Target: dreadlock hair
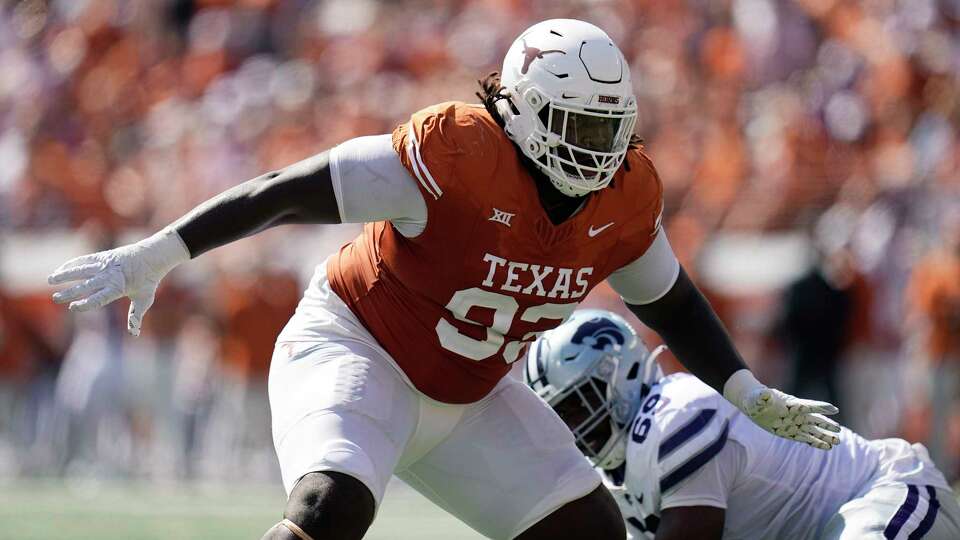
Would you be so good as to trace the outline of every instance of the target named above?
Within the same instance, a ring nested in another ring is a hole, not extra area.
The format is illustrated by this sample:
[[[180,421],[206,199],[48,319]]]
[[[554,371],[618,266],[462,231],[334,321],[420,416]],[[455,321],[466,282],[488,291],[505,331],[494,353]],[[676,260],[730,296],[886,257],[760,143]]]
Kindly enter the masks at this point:
[[[505,89],[500,83],[500,76],[499,72],[494,71],[477,81],[480,86],[481,90],[475,94],[481,101],[487,111],[499,126],[503,128],[505,123],[496,107],[496,102],[502,99],[509,99],[503,92]]]
[[[500,82],[500,73],[493,71],[477,81],[480,87],[480,91],[475,94],[481,101],[487,111],[499,126],[503,128],[505,123],[496,107],[496,103],[503,99],[509,100],[509,97],[503,93],[505,89]],[[629,145],[634,147],[638,147],[643,144],[643,139],[634,133],[630,136]]]

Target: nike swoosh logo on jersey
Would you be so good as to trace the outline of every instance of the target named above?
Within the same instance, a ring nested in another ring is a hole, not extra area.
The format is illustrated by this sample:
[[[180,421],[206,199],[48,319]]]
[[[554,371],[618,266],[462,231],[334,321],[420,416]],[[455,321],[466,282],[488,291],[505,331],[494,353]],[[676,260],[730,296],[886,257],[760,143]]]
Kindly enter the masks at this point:
[[[592,238],[601,232],[614,224],[614,222],[611,222],[598,228],[593,228],[592,224],[588,231],[588,236]]]

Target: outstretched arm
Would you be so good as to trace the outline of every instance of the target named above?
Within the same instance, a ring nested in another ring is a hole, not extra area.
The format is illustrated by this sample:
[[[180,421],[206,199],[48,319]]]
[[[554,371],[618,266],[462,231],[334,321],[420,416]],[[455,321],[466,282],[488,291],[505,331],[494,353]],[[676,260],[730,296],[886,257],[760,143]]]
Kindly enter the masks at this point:
[[[298,223],[334,224],[341,222],[332,182],[329,164],[330,150],[277,171],[270,172],[229,189],[203,203],[179,219],[170,226],[180,237],[192,257],[276,225]]]
[[[425,205],[415,183],[400,163],[387,135],[357,138],[300,162],[242,183],[210,199],[156,234],[137,243],[72,259],[55,270],[48,279],[52,285],[74,281],[81,283],[53,294],[55,303],[68,303],[72,311],[83,311],[100,307],[125,296],[131,299],[127,330],[138,336],[143,315],[152,304],[159,281],[177,265],[212,249],[276,225],[291,223],[332,223],[390,220],[410,234],[422,229],[426,219]]]
[[[608,279],[610,284],[622,297],[628,308],[646,325],[658,333],[681,363],[699,378],[719,392],[723,392],[724,385],[734,373],[747,368],[719,319],[708,302],[689,278],[677,259],[663,230],[659,230],[645,253],[639,258],[613,273]]]
[[[722,323],[706,299],[680,267],[676,281],[665,295],[653,302],[643,305],[627,304],[628,308],[645,324],[658,333],[681,363],[699,378],[720,392],[759,425],[769,432],[823,449],[829,449],[838,442],[839,425],[824,416],[838,412],[837,408],[829,403],[799,399],[764,385],[758,381],[744,363]]]
[[[767,387],[758,381],[744,363],[722,323],[709,303],[676,260],[662,229],[645,254],[635,261],[611,275],[610,284],[620,293],[629,309],[646,325],[658,333],[680,362],[692,373],[722,394],[755,422],[769,432],[827,450],[840,441],[834,434],[840,427],[822,414],[836,414],[836,407],[828,403],[800,399]]]
[[[51,285],[81,280],[79,284],[53,294],[55,303],[68,303],[71,311],[83,311],[101,307],[125,296],[131,299],[128,315],[128,332],[139,335],[142,318],[152,304],[160,280],[177,265],[209,250],[282,223],[340,223],[340,218],[331,180],[328,151],[322,153],[278,171],[268,173],[233,187],[205,202],[169,226],[152,236],[137,243],[80,257],[67,262],[52,273],[48,279]]]
[[[747,368],[720,320],[706,299],[680,266],[676,280],[668,292],[656,301],[642,305],[627,303],[627,307],[646,325],[658,333],[681,363],[703,381],[718,391],[723,392],[724,385],[734,373]]]

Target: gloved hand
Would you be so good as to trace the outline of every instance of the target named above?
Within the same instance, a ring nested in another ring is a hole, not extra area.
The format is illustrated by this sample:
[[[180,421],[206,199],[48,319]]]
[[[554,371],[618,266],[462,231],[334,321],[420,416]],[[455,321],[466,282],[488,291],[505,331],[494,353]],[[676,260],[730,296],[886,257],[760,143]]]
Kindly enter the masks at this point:
[[[828,450],[840,442],[835,434],[840,432],[840,425],[827,418],[824,414],[835,414],[839,411],[833,404],[819,401],[800,399],[775,389],[770,388],[757,381],[749,370],[743,369],[731,376],[724,386],[724,397],[735,405],[758,425],[767,431],[781,437],[805,443],[816,448]]]
[[[79,280],[83,280],[78,284],[55,293],[52,298],[57,304],[69,303],[70,311],[85,311],[103,306],[123,297],[129,297],[131,301],[128,316],[128,331],[135,336],[139,335],[143,316],[153,303],[156,290],[161,279],[177,265],[190,259],[189,252],[177,233],[171,229],[165,229],[139,242],[113,249],[75,258],[63,264],[48,277],[48,282],[53,285]]]

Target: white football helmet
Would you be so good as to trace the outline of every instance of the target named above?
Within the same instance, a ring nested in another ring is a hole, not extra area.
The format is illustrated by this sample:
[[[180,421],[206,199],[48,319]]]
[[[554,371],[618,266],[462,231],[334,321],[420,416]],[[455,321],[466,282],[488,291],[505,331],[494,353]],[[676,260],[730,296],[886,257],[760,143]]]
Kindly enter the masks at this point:
[[[651,354],[632,327],[620,316],[606,310],[577,310],[567,322],[545,333],[530,346],[525,363],[524,381],[561,416],[573,433],[579,448],[595,466],[610,470],[620,466],[625,458],[627,432],[645,391],[663,376],[655,357],[665,348],[661,346]]]
[[[497,102],[497,109],[504,121],[506,133],[520,148],[550,179],[561,192],[570,196],[581,196],[607,186],[624,159],[637,117],[637,103],[632,87],[629,66],[623,54],[603,31],[592,24],[573,19],[555,19],[539,23],[526,30],[514,41],[505,57],[501,74],[502,94],[508,98]]]

